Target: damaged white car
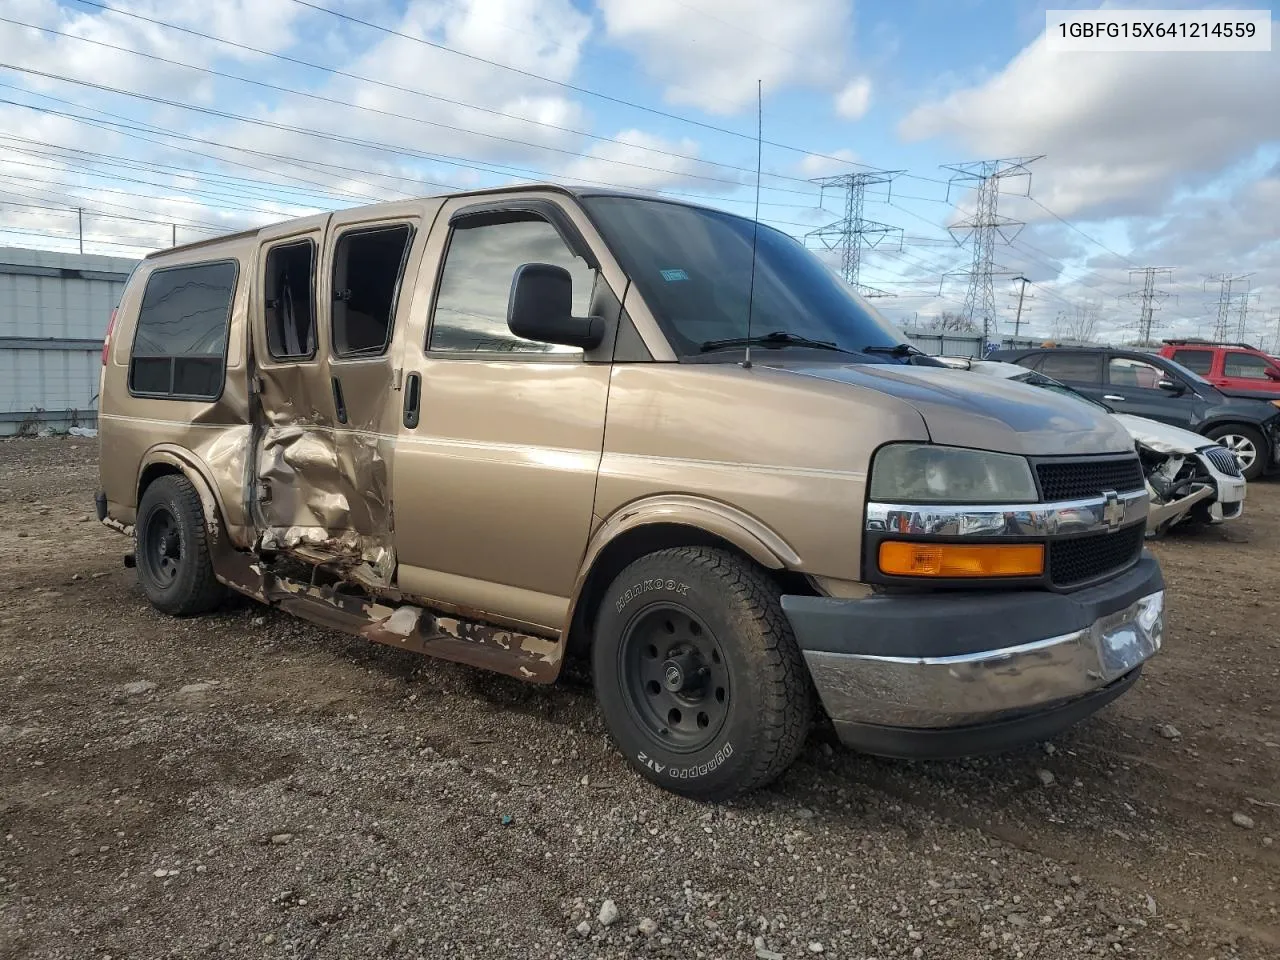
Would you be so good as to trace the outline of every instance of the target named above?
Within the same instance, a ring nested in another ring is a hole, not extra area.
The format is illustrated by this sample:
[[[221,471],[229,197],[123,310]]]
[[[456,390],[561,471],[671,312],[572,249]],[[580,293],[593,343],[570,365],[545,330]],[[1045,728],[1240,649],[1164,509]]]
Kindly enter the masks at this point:
[[[1246,491],[1246,482],[1232,453],[1224,447],[1188,430],[1146,418],[1112,412],[1132,436],[1143,464],[1150,501],[1147,536],[1155,537],[1186,521],[1215,524],[1241,517]],[[940,361],[955,368],[1016,381],[1066,394],[1097,407],[1103,406],[1049,377],[1016,364],[956,357],[937,357]]]

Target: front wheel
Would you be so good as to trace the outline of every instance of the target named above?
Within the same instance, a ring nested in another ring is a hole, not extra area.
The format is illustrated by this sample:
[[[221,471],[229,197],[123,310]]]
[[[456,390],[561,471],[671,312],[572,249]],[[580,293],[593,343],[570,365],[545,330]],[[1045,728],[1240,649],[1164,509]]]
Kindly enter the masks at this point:
[[[1240,425],[1228,425],[1210,430],[1207,436],[1228,449],[1234,455],[1244,477],[1248,481],[1254,481],[1261,476],[1265,468],[1268,448],[1261,434],[1253,428]]]
[[[684,546],[650,554],[630,564],[607,589],[597,619],[592,655],[595,691],[609,732],[629,763],[646,778],[667,789],[695,799],[720,800],[761,787],[780,775],[794,760],[803,744],[812,712],[812,687],[792,630],[780,606],[778,589],[760,569],[726,550]]]

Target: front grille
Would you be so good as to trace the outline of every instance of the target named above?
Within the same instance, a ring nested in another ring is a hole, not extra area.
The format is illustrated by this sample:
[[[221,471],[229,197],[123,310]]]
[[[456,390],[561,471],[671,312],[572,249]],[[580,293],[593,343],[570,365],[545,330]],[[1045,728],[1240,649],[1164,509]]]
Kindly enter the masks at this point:
[[[1119,492],[1144,489],[1145,483],[1140,461],[1134,458],[1102,460],[1047,461],[1036,463],[1036,469],[1044,501],[1051,502],[1096,497],[1109,490]]]
[[[1102,577],[1128,565],[1138,557],[1143,547],[1145,524],[1138,523],[1113,533],[1095,534],[1064,540],[1050,542],[1048,548],[1049,577],[1054,586],[1064,587],[1082,583]]]
[[[1218,445],[1205,449],[1204,454],[1216,469],[1230,477],[1238,477],[1242,475],[1236,458],[1227,448]]]

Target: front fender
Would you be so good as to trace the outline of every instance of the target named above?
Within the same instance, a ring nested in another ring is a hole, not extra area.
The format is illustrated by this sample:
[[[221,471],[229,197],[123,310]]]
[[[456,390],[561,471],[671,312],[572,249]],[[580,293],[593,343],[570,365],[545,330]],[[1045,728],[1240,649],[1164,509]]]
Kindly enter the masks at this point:
[[[802,560],[785,540],[755,517],[725,503],[691,495],[669,494],[645,498],[621,506],[598,527],[588,544],[574,587],[564,629],[567,634],[591,572],[606,549],[620,538],[640,528],[660,524],[685,526],[709,533],[733,545],[767,569],[796,568]]]

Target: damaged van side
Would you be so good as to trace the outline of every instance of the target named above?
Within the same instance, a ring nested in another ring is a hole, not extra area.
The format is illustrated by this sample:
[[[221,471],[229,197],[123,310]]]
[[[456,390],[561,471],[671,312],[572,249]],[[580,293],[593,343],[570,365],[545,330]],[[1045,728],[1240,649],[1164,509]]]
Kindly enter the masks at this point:
[[[1018,383],[955,376],[905,345],[899,333],[790,236],[716,210],[624,194],[536,185],[385,204],[315,216],[151,255],[127,283],[102,355],[100,519],[133,538],[139,581],[153,605],[179,617],[213,609],[228,589],[369,640],[548,684],[570,655],[589,657],[604,721],[630,765],[651,781],[694,798],[719,799],[766,784],[791,764],[819,710],[849,747],[883,755],[929,757],[985,752],[1049,736],[1125,692],[1162,643],[1163,579],[1143,543],[1148,503],[1143,471],[1124,427],[1084,404]]]

